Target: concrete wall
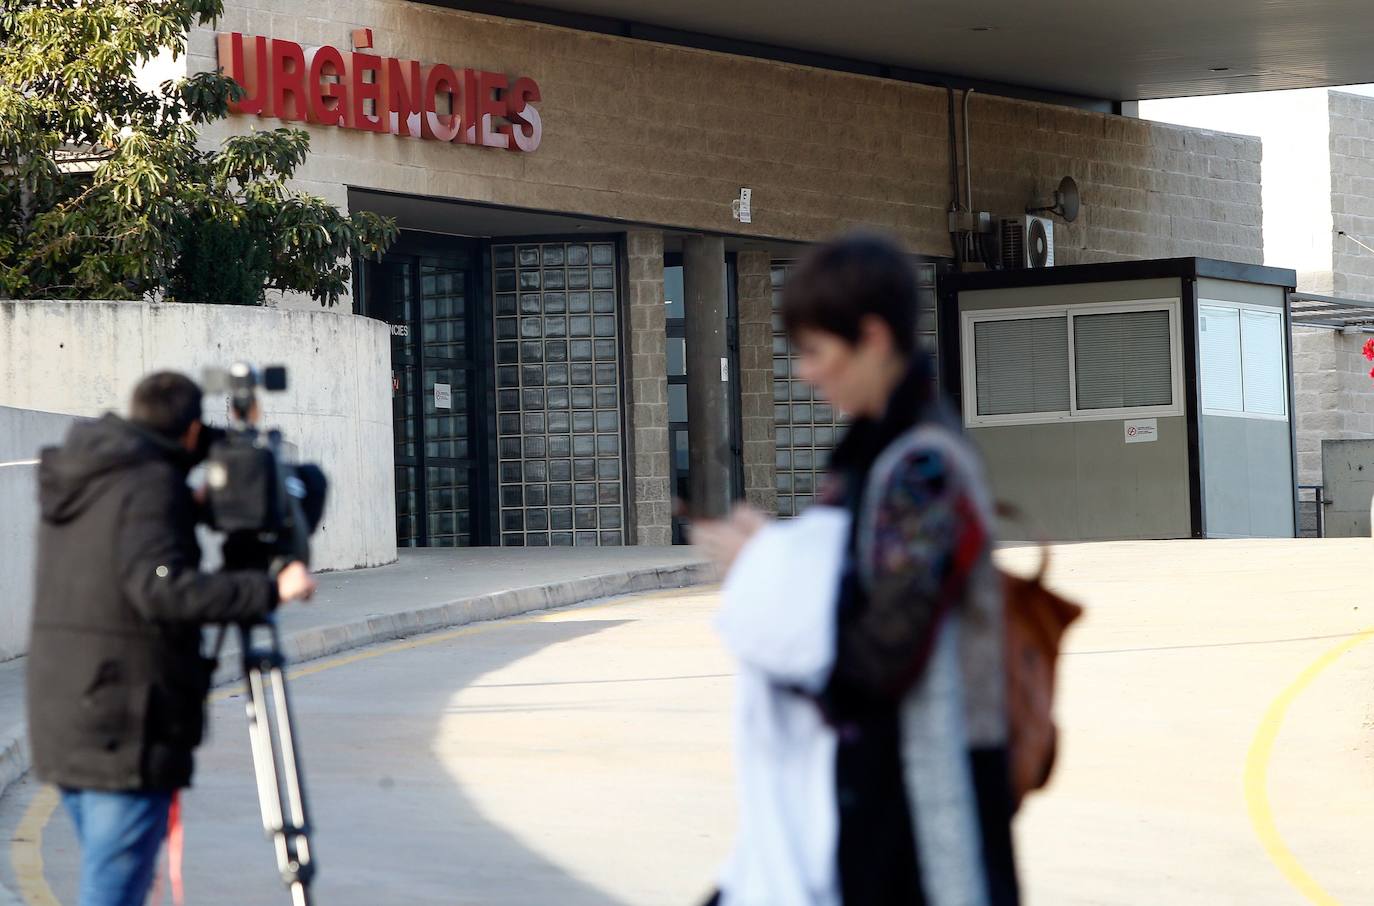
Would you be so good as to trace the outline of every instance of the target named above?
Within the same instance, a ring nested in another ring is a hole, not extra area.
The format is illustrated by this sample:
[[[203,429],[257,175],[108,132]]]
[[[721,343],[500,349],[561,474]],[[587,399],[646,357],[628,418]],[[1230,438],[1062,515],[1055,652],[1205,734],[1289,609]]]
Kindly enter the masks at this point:
[[[1322,443],[1326,440],[1374,439],[1374,380],[1370,376],[1371,363],[1364,359],[1361,350],[1366,339],[1374,334],[1353,330],[1347,333],[1329,329],[1296,327],[1293,331],[1294,379],[1299,484],[1322,484],[1324,480],[1322,466]]]
[[[766,252],[740,252],[737,261],[739,339],[740,351],[740,395],[744,497],[749,505],[768,513],[777,513],[775,422],[773,392],[773,348],[771,258]]]
[[[0,661],[21,655],[26,650],[32,606],[35,532],[39,516],[37,502],[36,465],[3,465],[37,458],[40,448],[59,443],[75,418],[69,416],[0,406]]]
[[[1324,440],[1321,449],[1327,485],[1325,497],[1332,502],[1324,510],[1326,536],[1342,538],[1352,537],[1369,538],[1371,534],[1371,502],[1374,498],[1374,440],[1366,439]]]
[[[260,364],[286,364],[291,372],[288,392],[262,395],[265,424],[281,427],[305,460],[321,463],[331,479],[331,494],[324,521],[316,538],[316,567],[333,569],[377,565],[395,560],[395,507],[392,449],[390,351],[387,328],[378,321],[320,311],[279,311],[244,307],[100,302],[0,302],[0,404],[94,417],[107,410],[124,411],[131,390],[142,375],[157,369],[179,369],[198,379],[203,369],[246,358]],[[223,423],[228,415],[224,399],[206,398],[207,420]]]
[[[859,225],[893,231],[918,253],[949,255],[946,212],[951,200],[946,93],[941,89],[478,15],[400,0],[343,0],[310,8],[282,0],[229,0],[218,28],[346,48],[351,28],[372,27],[376,53],[530,75],[542,86],[543,145],[530,155],[311,126],[312,155],[299,173],[300,186],[346,207],[348,186],[614,218],[628,222],[810,241]],[[1257,263],[1261,255],[1260,146],[1258,140],[975,94],[971,114],[975,206],[1013,214],[1071,173],[1083,189],[1084,213],[1077,223],[1059,228],[1057,256],[1064,263],[1192,254]],[[188,66],[193,71],[216,67],[214,31],[198,30],[190,36]],[[212,126],[203,138],[214,146],[230,133],[279,126],[276,121],[239,117]],[[752,225],[732,220],[730,204],[744,185],[754,190]]]
[[[1329,152],[1331,180],[1330,189],[1330,205],[1333,228],[1338,231],[1344,231],[1367,245],[1374,244],[1374,98],[1331,90],[1328,94],[1329,128]],[[1338,235],[1333,238],[1331,294],[1338,297],[1366,301],[1374,300],[1374,255],[1347,237]]]
[[[1364,342],[1371,334],[1357,329],[1346,333],[1325,329],[1295,328],[1293,335],[1299,481],[1304,484],[1323,484],[1322,442],[1374,438],[1374,384],[1369,375],[1370,365],[1360,353]],[[1327,143],[1320,151],[1329,161],[1329,195],[1322,199],[1329,207],[1332,229],[1345,231],[1366,244],[1374,243],[1374,98],[1337,91],[1323,92],[1322,112],[1327,116]],[[1359,301],[1374,301],[1374,256],[1347,237],[1333,234],[1332,251],[1324,279],[1300,284],[1300,288]],[[1306,224],[1314,234],[1321,221]],[[1321,163],[1314,155],[1312,167]]]
[[[671,545],[672,529],[666,363],[666,321],[663,274],[663,236],[659,230],[636,230],[628,233],[626,243],[628,251],[628,291],[625,299],[629,349],[625,351],[628,376],[628,434],[630,439],[629,480],[633,482],[633,539],[626,539],[638,545]]]
[[[1297,270],[1300,290],[1329,295],[1332,291],[1332,259],[1334,234],[1332,228],[1332,131],[1327,88],[1284,91],[1264,91],[1247,94],[1141,101],[1139,114],[1144,118],[1197,128],[1213,129],[1259,137],[1263,145],[1262,185],[1265,264]]]

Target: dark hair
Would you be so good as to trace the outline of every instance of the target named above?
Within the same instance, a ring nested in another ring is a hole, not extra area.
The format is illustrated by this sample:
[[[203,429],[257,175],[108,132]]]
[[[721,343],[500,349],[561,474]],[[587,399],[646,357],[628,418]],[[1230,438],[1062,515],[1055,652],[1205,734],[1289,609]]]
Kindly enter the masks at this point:
[[[897,349],[905,356],[916,350],[918,296],[914,272],[904,251],[889,238],[859,233],[836,238],[810,251],[786,278],[782,294],[781,315],[788,336],[794,338],[801,329],[819,330],[836,335],[853,345],[860,340],[862,320],[867,316],[878,317],[890,327]]]
[[[133,392],[130,408],[130,421],[169,439],[180,440],[194,423],[202,418],[202,390],[189,378],[177,372],[156,372],[142,379]]]

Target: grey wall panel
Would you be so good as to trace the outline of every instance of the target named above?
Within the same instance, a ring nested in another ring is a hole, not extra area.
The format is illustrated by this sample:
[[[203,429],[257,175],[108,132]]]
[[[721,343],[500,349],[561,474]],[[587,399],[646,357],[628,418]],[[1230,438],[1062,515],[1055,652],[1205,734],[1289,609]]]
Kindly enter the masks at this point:
[[[980,428],[968,432],[983,453],[997,498],[1020,507],[1029,517],[1033,528],[1061,541],[1125,539],[1186,538],[1190,533],[1186,421],[1182,418],[1158,419],[1159,439],[1151,443],[1126,444],[1123,420]]]
[[[1213,300],[1258,305],[1270,306],[1279,309],[1284,307],[1286,296],[1284,288],[1266,285],[1234,282],[1209,278],[1203,278],[1198,281],[1198,294],[1200,300]]]
[[[959,308],[961,312],[1044,306],[1164,299],[1178,299],[1181,295],[1181,282],[1177,277],[1109,283],[1093,283],[991,290],[970,290],[959,293]]]
[[[1203,481],[1206,502],[1204,531],[1210,537],[1293,537],[1295,533],[1290,429],[1287,421],[1217,416],[1203,416]]]

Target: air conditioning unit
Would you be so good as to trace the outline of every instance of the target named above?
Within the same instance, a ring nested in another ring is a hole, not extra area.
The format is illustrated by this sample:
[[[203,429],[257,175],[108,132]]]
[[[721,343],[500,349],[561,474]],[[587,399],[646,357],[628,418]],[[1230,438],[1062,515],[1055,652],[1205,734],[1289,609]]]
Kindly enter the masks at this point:
[[[1006,217],[999,220],[999,260],[1002,268],[1007,269],[1054,267],[1054,225],[1051,218],[1032,215],[1023,215],[1018,217]]]

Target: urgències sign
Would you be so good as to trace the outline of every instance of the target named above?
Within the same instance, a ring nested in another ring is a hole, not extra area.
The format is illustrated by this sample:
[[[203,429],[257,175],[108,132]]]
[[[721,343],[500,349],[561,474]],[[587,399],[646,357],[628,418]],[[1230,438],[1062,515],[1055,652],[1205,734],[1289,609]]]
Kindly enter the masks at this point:
[[[304,47],[292,41],[224,32],[217,36],[219,69],[244,87],[246,95],[230,106],[231,112],[432,140],[527,152],[536,151],[542,139],[542,120],[534,104],[541,100],[539,85],[529,77],[510,78],[505,74],[380,56],[362,51],[371,47],[371,29],[354,32],[354,52],[343,52],[332,46]]]

